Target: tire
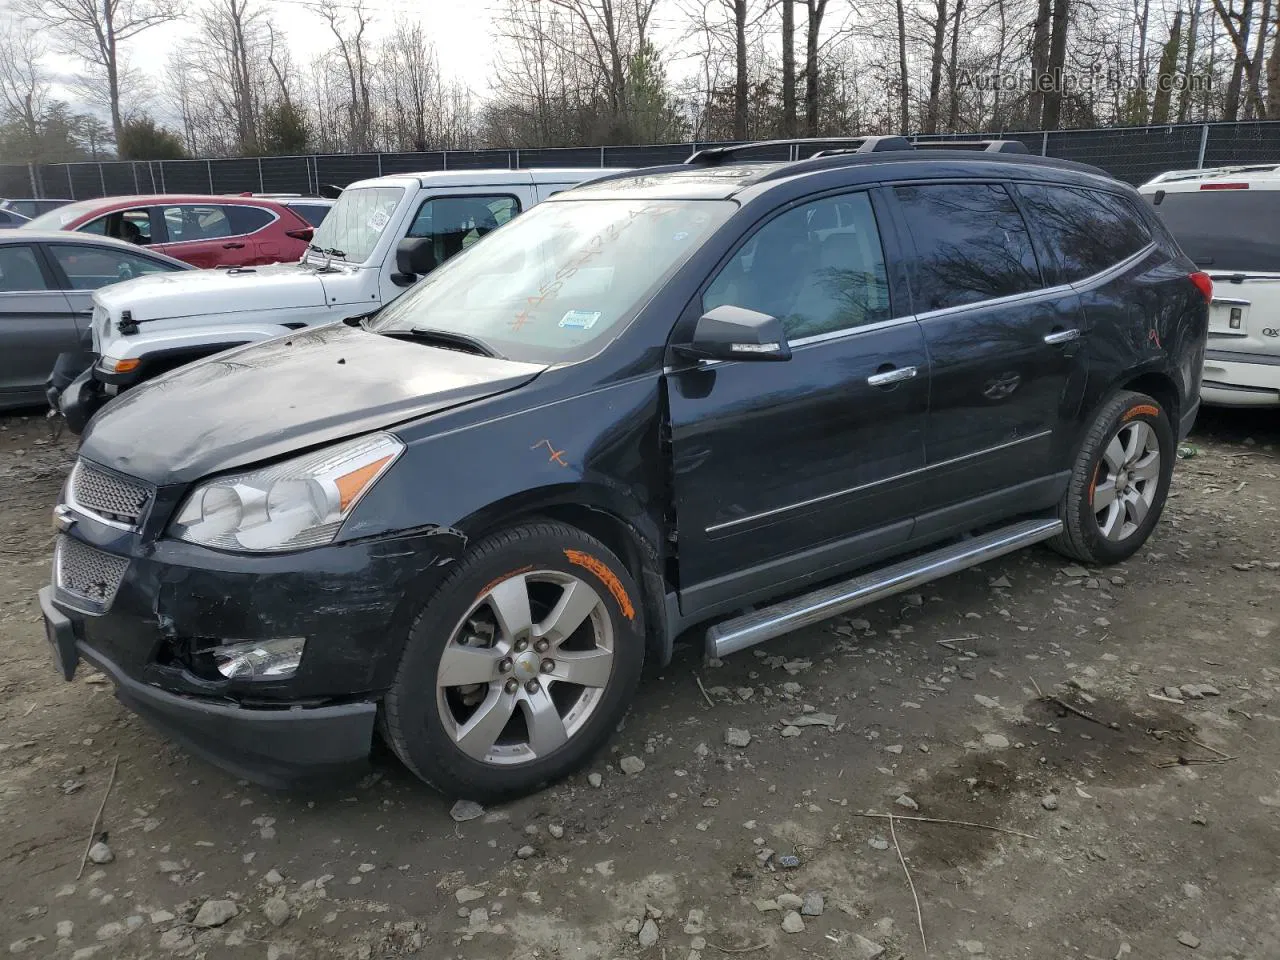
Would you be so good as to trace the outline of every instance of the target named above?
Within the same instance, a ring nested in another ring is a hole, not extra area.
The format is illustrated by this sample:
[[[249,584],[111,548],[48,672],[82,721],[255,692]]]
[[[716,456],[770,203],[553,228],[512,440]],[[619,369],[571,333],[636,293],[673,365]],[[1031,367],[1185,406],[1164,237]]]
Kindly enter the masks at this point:
[[[1169,416],[1156,399],[1144,394],[1127,391],[1115,395],[1099,408],[1075,459],[1068,487],[1058,509],[1065,529],[1048,544],[1065,556],[1091,564],[1114,564],[1129,558],[1145,543],[1158,521],[1166,501],[1176,454],[1176,442]]]
[[[574,527],[551,521],[525,524],[489,536],[470,549],[418,615],[410,630],[394,683],[382,703],[383,729],[395,753],[422,781],[451,796],[488,803],[528,794],[577,770],[606,742],[629,706],[644,665],[645,638],[640,591],[624,565],[603,544]]]

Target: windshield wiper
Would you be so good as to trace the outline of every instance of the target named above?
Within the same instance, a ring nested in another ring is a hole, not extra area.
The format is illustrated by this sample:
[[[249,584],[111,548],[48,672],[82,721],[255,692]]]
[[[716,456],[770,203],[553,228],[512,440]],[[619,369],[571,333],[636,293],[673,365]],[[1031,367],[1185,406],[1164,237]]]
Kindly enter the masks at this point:
[[[324,248],[313,243],[308,243],[308,250],[316,252],[329,257],[334,257],[345,260],[346,256],[346,252],[332,247],[328,248]]]
[[[480,338],[467,334],[431,328],[414,327],[407,329],[398,329],[383,331],[377,331],[389,336],[402,338],[450,349],[477,354],[498,359],[506,359],[503,355],[487,342]]]

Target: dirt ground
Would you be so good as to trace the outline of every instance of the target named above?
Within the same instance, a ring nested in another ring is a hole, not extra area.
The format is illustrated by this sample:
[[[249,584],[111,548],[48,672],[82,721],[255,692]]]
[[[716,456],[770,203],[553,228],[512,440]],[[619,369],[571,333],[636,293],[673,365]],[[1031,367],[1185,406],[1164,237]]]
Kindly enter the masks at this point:
[[[1280,958],[1280,414],[1205,413],[1156,536],[1136,558],[1117,568],[1087,572],[1037,548],[708,666],[692,647],[645,683],[624,727],[593,767],[554,789],[465,822],[380,750],[368,777],[321,794],[271,795],[189,757],[120,707],[104,680],[83,669],[72,684],[56,677],[38,619],[35,590],[49,580],[50,511],[75,448],[36,417],[0,417],[0,950],[32,957],[385,958],[739,958],[1270,958]],[[102,828],[115,860],[77,872],[104,795]],[[729,728],[751,734],[746,748],[727,745]],[[644,761],[639,773],[621,773],[622,757]],[[965,820],[998,830],[906,818]]]

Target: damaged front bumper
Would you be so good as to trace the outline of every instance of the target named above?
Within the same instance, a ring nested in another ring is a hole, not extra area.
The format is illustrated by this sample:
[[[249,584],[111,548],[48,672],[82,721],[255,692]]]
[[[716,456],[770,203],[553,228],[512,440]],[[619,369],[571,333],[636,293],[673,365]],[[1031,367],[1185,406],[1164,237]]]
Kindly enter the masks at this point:
[[[60,535],[52,586],[40,590],[39,599],[55,663],[69,681],[82,660],[110,677],[120,701],[192,752],[241,777],[278,789],[363,768],[370,750],[378,700],[391,683],[412,617],[454,554],[451,536],[432,534],[331,546],[294,553],[266,556],[229,555],[166,539],[146,545],[94,522],[81,521]],[[296,673],[284,678],[225,679],[202,652],[220,644],[284,637],[305,637],[305,650]],[[119,576],[98,604],[69,588],[86,582],[70,563],[93,566],[95,577]]]

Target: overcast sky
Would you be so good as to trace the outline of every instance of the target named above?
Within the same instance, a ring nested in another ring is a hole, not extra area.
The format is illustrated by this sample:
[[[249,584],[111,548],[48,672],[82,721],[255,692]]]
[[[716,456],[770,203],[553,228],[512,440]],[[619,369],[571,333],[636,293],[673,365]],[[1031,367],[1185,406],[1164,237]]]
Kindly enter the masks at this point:
[[[500,0],[367,0],[365,7],[375,15],[371,31],[376,52],[378,38],[392,30],[395,19],[402,15],[421,21],[435,47],[444,77],[459,79],[481,96],[487,91],[494,48],[494,12],[500,8]],[[297,67],[302,69],[315,56],[332,46],[334,39],[327,25],[310,7],[307,0],[265,0],[276,26],[287,36]],[[169,54],[177,42],[195,33],[195,27],[188,19],[152,28],[128,45],[128,61],[152,77],[155,96],[151,108],[156,115],[167,118],[170,112],[162,96],[162,80]],[[74,74],[83,70],[82,64],[60,57],[50,57],[50,66],[60,75]],[[60,87],[59,96],[85,108],[75,91]],[[187,0],[187,10],[197,10],[211,0]],[[0,10],[9,5],[7,0],[0,0]],[[127,91],[123,91],[127,108],[130,97]]]

